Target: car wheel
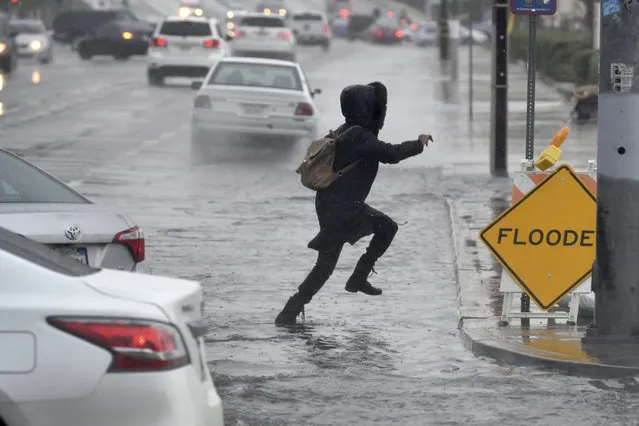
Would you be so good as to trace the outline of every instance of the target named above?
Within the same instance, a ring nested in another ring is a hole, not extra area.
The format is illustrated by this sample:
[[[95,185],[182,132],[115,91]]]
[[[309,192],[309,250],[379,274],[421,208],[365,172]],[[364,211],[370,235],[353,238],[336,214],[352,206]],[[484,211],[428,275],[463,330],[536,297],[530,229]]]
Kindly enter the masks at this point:
[[[82,47],[79,47],[78,50],[79,55],[82,60],[91,60],[93,56],[88,50]]]
[[[164,77],[161,73],[149,71],[148,74],[148,84],[151,86],[159,87],[164,85]]]
[[[202,143],[192,139],[190,147],[190,162],[192,167],[195,167],[207,164],[209,160],[210,154],[206,148],[204,147]]]
[[[326,51],[330,50],[330,44],[329,42],[325,42],[322,47],[323,47],[323,50]]]

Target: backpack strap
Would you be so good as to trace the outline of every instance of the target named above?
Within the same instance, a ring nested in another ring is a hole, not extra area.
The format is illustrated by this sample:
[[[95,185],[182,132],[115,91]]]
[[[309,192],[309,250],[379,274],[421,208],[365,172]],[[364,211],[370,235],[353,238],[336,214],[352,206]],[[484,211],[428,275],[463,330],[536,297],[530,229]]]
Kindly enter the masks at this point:
[[[361,158],[346,166],[340,170],[336,172],[337,175],[341,177],[342,176],[346,173],[348,172],[358,165],[362,160]],[[340,139],[347,134],[352,130],[356,128],[360,128],[362,126],[357,125],[353,125],[355,126],[352,126],[340,135],[337,139],[338,140]],[[329,132],[332,134],[332,130]]]

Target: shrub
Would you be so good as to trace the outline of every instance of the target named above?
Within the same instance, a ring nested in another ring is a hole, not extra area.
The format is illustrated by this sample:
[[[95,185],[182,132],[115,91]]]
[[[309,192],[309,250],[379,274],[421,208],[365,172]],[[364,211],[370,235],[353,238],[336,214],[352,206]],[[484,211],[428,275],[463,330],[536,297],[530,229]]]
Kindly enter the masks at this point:
[[[591,84],[596,84],[598,80],[598,55],[591,47],[591,42],[588,36],[577,33],[550,31],[539,31],[537,35],[537,71],[558,82],[570,82],[578,85]],[[528,31],[517,29],[510,35],[509,54],[511,59],[526,61],[528,49]]]

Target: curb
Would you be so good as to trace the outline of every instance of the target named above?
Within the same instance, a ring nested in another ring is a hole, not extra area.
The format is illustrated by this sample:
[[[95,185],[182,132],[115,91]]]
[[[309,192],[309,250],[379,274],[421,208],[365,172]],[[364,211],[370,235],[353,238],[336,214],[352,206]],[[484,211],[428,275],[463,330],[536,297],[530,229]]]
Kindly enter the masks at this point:
[[[449,213],[451,240],[453,245],[454,271],[457,288],[458,314],[458,326],[460,338],[464,347],[476,356],[492,358],[500,362],[512,365],[527,366],[557,371],[570,375],[582,376],[601,379],[625,377],[639,374],[639,365],[635,367],[613,365],[600,363],[596,361],[590,362],[553,358],[553,352],[535,348],[536,352],[518,350],[516,345],[497,335],[500,329],[498,318],[488,311],[475,308],[471,305],[482,305],[482,301],[465,296],[467,287],[464,283],[470,280],[481,280],[479,272],[469,271],[461,264],[461,252],[464,248],[458,236],[466,232],[461,229],[457,219],[458,215],[454,200],[445,196],[446,207]]]

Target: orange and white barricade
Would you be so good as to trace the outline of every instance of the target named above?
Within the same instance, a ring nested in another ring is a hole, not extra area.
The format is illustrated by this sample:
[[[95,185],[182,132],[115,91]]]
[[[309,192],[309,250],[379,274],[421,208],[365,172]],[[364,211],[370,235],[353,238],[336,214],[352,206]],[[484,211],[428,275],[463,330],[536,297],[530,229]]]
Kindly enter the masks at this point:
[[[507,324],[512,318],[566,319],[571,324],[576,324],[579,311],[580,295],[591,295],[591,278],[586,279],[583,283],[566,296],[562,301],[568,299],[567,311],[556,309],[546,312],[541,311],[533,304],[529,305],[531,312],[523,312],[518,308],[513,311],[513,305],[523,293],[522,289],[504,269],[501,276],[500,291],[503,295],[503,302],[501,318],[502,323]],[[535,169],[533,160],[522,160],[521,171],[513,174],[512,198],[510,205],[514,205],[552,173],[552,171],[546,171],[542,172]],[[596,161],[590,159],[587,172],[576,173],[585,185],[595,194],[597,189],[596,176]],[[565,304],[560,302],[562,306]]]

